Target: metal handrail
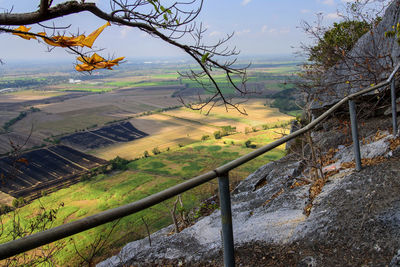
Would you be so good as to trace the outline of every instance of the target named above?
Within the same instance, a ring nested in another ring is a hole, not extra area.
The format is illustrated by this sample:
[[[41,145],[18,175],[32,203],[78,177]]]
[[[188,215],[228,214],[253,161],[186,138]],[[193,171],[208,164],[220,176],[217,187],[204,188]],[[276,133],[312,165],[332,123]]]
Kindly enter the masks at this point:
[[[233,253],[233,241],[231,217],[231,209],[229,192],[228,173],[233,169],[311,130],[346,102],[354,99],[362,95],[383,87],[391,83],[392,95],[395,99],[394,88],[394,78],[400,67],[400,63],[396,65],[388,79],[378,84],[347,96],[342,99],[317,118],[304,127],[292,133],[234,160],[206,173],[193,178],[187,181],[137,201],[71,222],[15,240],[6,243],[0,244],[0,259],[4,259],[15,255],[84,231],[140,211],[160,203],[165,200],[183,193],[218,177],[220,182],[221,212],[223,217],[222,221],[224,249],[224,261],[226,266],[234,266]],[[392,104],[395,103],[393,111],[393,121],[396,117],[396,102],[392,98]],[[392,123],[396,126],[393,130],[393,135],[397,133],[397,119]]]

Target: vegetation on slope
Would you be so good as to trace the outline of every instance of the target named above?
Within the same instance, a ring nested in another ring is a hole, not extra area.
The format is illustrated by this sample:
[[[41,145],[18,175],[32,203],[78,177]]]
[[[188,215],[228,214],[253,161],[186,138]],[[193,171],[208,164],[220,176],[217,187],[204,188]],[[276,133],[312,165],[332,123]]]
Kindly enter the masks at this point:
[[[115,169],[127,169],[123,171],[116,171],[110,174],[101,174],[72,186],[47,195],[15,211],[21,218],[20,224],[24,227],[29,227],[29,219],[32,219],[32,211],[39,210],[45,206],[47,210],[57,207],[62,201],[63,205],[58,211],[56,217],[52,224],[55,226],[94,214],[98,212],[132,202],[182,182],[199,174],[210,170],[253,150],[245,146],[245,140],[251,140],[253,144],[260,145],[271,141],[280,134],[275,133],[276,129],[271,129],[247,134],[230,135],[219,140],[210,140],[197,143],[174,151],[164,152],[157,155],[129,162],[119,159],[114,161]],[[71,264],[78,265],[82,259],[77,255],[75,248],[83,255],[89,257],[91,244],[96,244],[100,237],[105,238],[111,228],[113,231],[99,254],[103,258],[108,256],[127,242],[136,239],[145,237],[146,229],[142,217],[152,232],[172,223],[169,213],[174,199],[141,212],[124,218],[115,226],[111,223],[92,229],[73,237],[73,241],[64,240],[63,249],[57,254],[57,261],[59,265]],[[233,181],[242,179],[262,165],[271,160],[279,159],[285,153],[282,146],[242,166],[230,174]],[[202,200],[216,193],[216,185],[214,181],[183,194],[184,210],[188,211],[200,204]],[[5,232],[11,231],[13,213],[8,213],[3,219]],[[2,236],[1,242],[9,241],[10,236]]]

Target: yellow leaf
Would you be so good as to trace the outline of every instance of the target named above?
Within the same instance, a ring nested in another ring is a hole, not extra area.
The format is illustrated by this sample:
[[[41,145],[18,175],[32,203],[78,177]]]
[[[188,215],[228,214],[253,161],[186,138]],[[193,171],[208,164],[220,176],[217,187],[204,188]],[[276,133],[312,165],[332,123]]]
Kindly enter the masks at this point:
[[[91,71],[95,69],[95,67],[91,65],[85,64],[79,64],[75,66],[75,69],[78,71]]]
[[[90,48],[91,48],[94,42],[102,31],[108,26],[111,26],[110,22],[107,22],[107,23],[96,30],[86,37],[81,41],[81,44]]]
[[[95,53],[90,57],[79,57],[76,59],[84,64],[77,64],[75,68],[78,71],[91,71],[95,69],[102,69],[106,68],[112,70],[113,65],[114,66],[119,64],[117,63],[125,58],[126,57],[120,57],[113,60],[106,60],[102,57],[100,56],[96,53]]]
[[[125,58],[126,57],[120,57],[118,58],[117,58],[113,60],[112,60],[109,62],[116,63],[117,63]]]
[[[28,34],[16,33],[11,33],[14,35],[20,36],[22,38],[28,40],[32,39],[36,39],[36,37]],[[32,27],[28,28],[24,26],[19,26],[18,28],[14,29],[15,31],[28,32],[31,28]]]
[[[48,44],[48,45],[61,47],[61,46],[58,42],[57,44],[58,37],[56,36],[54,37],[42,38],[44,42]],[[47,37],[45,32],[39,32],[38,34],[44,37]]]
[[[106,60],[100,56],[96,53],[94,53],[90,59],[91,64],[92,63],[96,63],[103,62]]]
[[[90,58],[89,57],[85,57],[81,58],[83,57],[79,57],[76,59],[83,63],[89,62],[90,60]]]

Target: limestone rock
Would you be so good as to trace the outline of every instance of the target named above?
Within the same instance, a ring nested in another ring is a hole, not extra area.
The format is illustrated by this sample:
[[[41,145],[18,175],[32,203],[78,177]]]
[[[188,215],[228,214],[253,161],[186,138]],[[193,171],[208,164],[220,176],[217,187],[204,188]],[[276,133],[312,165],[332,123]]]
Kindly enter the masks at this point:
[[[384,17],[377,27],[360,38],[349,53],[349,58],[354,58],[354,64],[349,64],[341,63],[337,66],[332,67],[323,78],[322,91],[318,95],[318,100],[314,101],[312,105],[312,109],[317,110],[334,104],[347,95],[358,91],[375,83],[375,79],[381,81],[387,78],[395,65],[400,61],[400,47],[395,38],[385,38],[385,32],[392,30],[392,26],[398,24],[400,17],[400,0],[394,0],[386,10]],[[365,65],[363,58],[369,57],[373,54],[376,58],[369,60],[369,68],[373,70],[368,72],[366,68],[359,67]],[[363,77],[362,82],[359,81],[359,77]]]

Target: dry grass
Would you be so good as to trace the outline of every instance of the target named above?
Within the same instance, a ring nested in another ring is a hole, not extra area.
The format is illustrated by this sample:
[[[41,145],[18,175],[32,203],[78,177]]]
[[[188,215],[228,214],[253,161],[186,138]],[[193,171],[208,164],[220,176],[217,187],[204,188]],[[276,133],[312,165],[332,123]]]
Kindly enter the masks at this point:
[[[126,143],[122,143],[109,147],[99,149],[91,152],[95,155],[108,160],[116,157],[117,156],[123,157],[128,159],[132,159],[143,155],[144,150],[150,151],[157,146],[161,150],[165,150],[169,147],[174,149],[180,145],[186,145],[200,140],[202,135],[206,134],[213,135],[211,134],[219,128],[182,120],[159,114],[152,114],[154,115],[145,116],[129,120],[136,128],[149,134],[149,136]]]
[[[220,129],[218,126],[230,125],[238,128],[239,133],[225,137],[216,143],[225,141],[229,143],[232,142],[242,144],[247,140],[251,140],[253,144],[262,145],[279,138],[288,133],[288,129],[276,128],[277,129],[262,130],[260,125],[257,132],[244,133],[244,129],[252,126],[252,123],[260,123],[258,125],[266,123],[278,123],[282,121],[289,120],[291,117],[278,112],[274,109],[269,108],[262,105],[262,109],[259,109],[261,101],[252,101],[254,106],[248,105],[249,109],[259,113],[253,112],[255,120],[250,116],[243,118],[243,115],[237,114],[237,117],[232,117],[233,119],[216,118],[203,115],[184,108],[153,115],[136,118],[130,121],[136,128],[149,134],[149,136],[126,143],[120,143],[116,145],[91,151],[92,154],[107,160],[120,156],[128,159],[132,159],[143,156],[143,152],[147,150],[149,152],[156,147],[163,151],[169,148],[174,149],[182,145],[187,145],[201,140],[202,135],[208,135],[213,138],[213,133]],[[270,119],[267,116],[263,122],[259,119],[267,115],[264,114],[272,114]],[[225,113],[214,113],[225,117]],[[234,119],[239,118],[239,121]]]
[[[291,116],[281,113],[277,109],[264,106],[266,100],[255,99],[251,99],[241,106],[247,110],[248,116],[241,114],[235,110],[230,110],[227,112],[225,108],[221,106],[214,108],[208,116],[197,111],[193,111],[186,108],[182,108],[178,110],[170,111],[166,112],[166,114],[186,119],[198,121],[202,123],[217,126],[224,126],[229,125],[237,127],[237,131],[244,132],[246,127],[261,127],[261,125],[271,123],[292,120]]]
[[[23,101],[36,100],[40,100],[53,97],[58,96],[64,95],[65,93],[57,91],[48,91],[28,90],[23,90],[25,91],[20,91],[7,93],[1,95],[1,102],[8,103],[17,103]]]

